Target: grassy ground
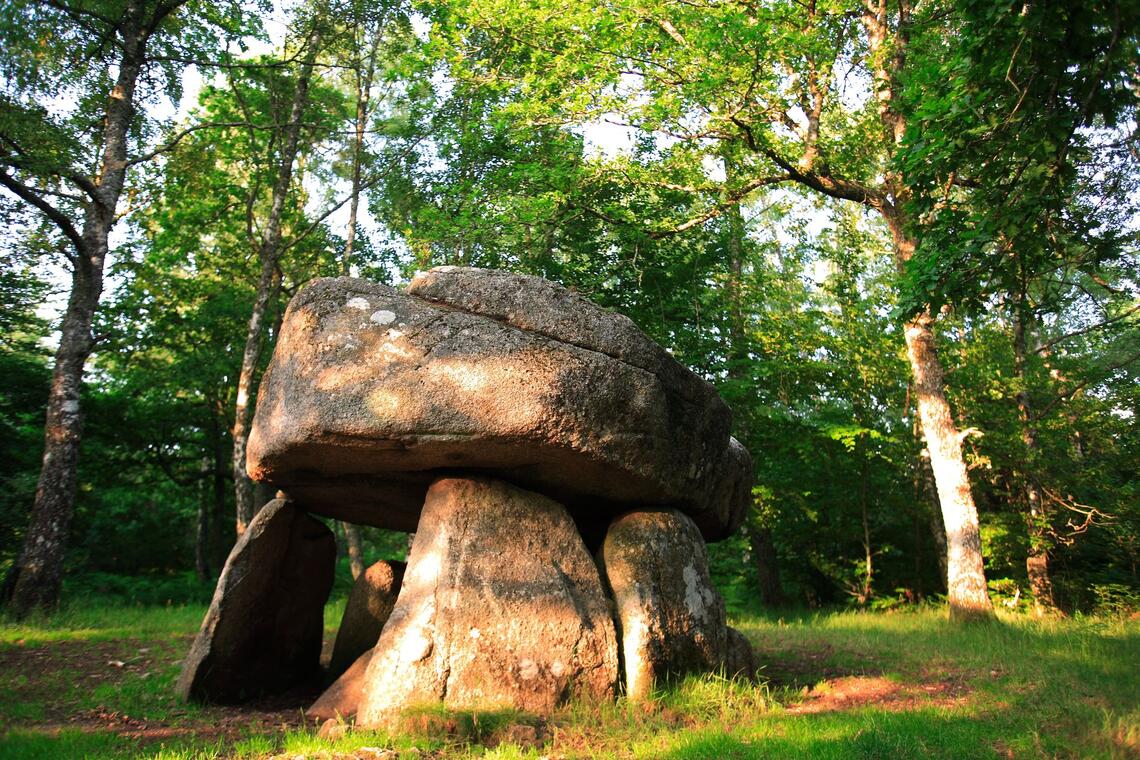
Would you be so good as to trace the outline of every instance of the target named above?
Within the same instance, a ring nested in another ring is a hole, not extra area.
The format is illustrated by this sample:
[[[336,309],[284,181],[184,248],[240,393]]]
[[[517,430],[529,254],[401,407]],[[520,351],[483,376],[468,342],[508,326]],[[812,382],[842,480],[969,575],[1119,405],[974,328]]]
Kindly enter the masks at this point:
[[[181,704],[171,696],[180,661],[204,611],[204,607],[132,608],[87,603],[50,618],[17,625],[0,622],[0,757],[317,758],[556,758],[949,757],[1140,757],[1140,622],[1090,619],[1037,622],[1010,615],[995,623],[963,627],[950,625],[939,609],[878,615],[847,612],[738,617],[733,622],[750,638],[764,666],[760,685],[714,677],[692,678],[664,690],[650,704],[573,705],[546,720],[511,714],[425,714],[408,718],[408,733],[399,737],[353,731],[334,741],[320,739],[299,713],[304,697],[284,698],[235,709]],[[334,607],[326,619],[340,619]]]

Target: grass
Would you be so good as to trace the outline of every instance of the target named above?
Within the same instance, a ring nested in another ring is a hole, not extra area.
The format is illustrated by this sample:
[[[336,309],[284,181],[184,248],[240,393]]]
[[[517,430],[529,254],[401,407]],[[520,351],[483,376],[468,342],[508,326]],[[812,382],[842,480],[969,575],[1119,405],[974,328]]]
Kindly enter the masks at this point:
[[[205,610],[199,606],[156,608],[109,606],[91,602],[53,616],[0,627],[0,757],[153,757],[173,760],[282,757],[548,758],[679,758],[1140,757],[1140,624],[1123,619],[1089,618],[1038,621],[1006,614],[989,624],[951,625],[939,609],[883,614],[848,612],[739,616],[733,622],[755,645],[765,680],[760,685],[713,675],[686,678],[661,690],[647,703],[572,704],[545,721],[519,714],[460,714],[431,710],[409,720],[402,735],[353,731],[336,740],[322,739],[287,713],[253,713],[181,704],[171,697],[180,659]],[[339,620],[335,609],[325,619]]]

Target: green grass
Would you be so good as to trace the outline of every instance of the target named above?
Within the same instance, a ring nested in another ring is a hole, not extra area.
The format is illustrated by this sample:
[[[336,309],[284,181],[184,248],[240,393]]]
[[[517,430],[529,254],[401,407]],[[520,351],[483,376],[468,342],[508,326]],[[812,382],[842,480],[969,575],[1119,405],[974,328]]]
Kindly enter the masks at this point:
[[[0,668],[0,757],[151,757],[190,760],[224,757],[263,758],[278,754],[316,758],[377,756],[361,748],[389,749],[388,757],[495,758],[579,757],[620,758],[809,758],[1140,757],[1140,624],[1121,619],[1089,618],[1038,621],[1008,614],[992,624],[951,625],[937,608],[887,614],[845,612],[742,616],[733,622],[755,645],[769,681],[758,685],[711,675],[687,678],[662,689],[649,703],[572,704],[544,722],[525,715],[425,712],[426,719],[410,722],[404,736],[352,731],[334,742],[317,738],[313,730],[279,730],[253,725],[240,736],[194,735],[226,715],[223,708],[185,706],[172,698],[172,689],[187,636],[197,630],[203,607],[106,607],[95,604],[70,608],[55,616],[0,627],[0,662],[22,662],[11,655],[33,649],[98,653],[100,658],[147,648],[143,657],[90,688],[81,683],[92,663],[40,673],[32,667]],[[185,734],[143,741],[92,722],[73,730],[59,716],[100,710],[129,717],[134,723],[179,728]],[[537,747],[500,741],[516,723],[536,727]],[[842,690],[871,684],[882,692],[843,702]],[[331,631],[339,617],[340,604],[326,615]]]

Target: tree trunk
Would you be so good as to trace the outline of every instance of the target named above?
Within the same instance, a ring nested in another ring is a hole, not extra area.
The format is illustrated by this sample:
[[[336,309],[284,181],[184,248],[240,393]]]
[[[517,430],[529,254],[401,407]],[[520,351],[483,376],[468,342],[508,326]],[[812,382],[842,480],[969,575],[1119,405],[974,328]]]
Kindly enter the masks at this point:
[[[372,40],[367,61],[363,67],[358,65],[355,78],[356,90],[355,132],[353,141],[351,189],[345,248],[342,265],[342,273],[346,276],[350,275],[350,265],[355,243],[359,201],[362,182],[362,155],[368,115],[372,85],[381,37],[380,23],[373,31]]]
[[[861,444],[860,449],[861,462],[860,481],[860,502],[865,568],[865,576],[859,599],[860,604],[865,605],[871,600],[873,577],[873,552],[870,533],[868,507],[868,492],[869,464],[866,457],[866,453]]]
[[[1025,449],[1025,461],[1022,477],[1027,507],[1025,516],[1029,543],[1026,561],[1027,575],[1034,602],[1034,612],[1039,616],[1057,612],[1049,571],[1048,555],[1050,544],[1048,536],[1049,518],[1036,472],[1038,452],[1037,432],[1033,422],[1033,412],[1028,390],[1028,381],[1026,369],[1026,344],[1025,327],[1027,307],[1022,293],[1014,319],[1014,338],[1015,370],[1018,386],[1016,398],[1021,427],[1022,439]]]
[[[917,407],[927,445],[946,535],[947,549],[947,582],[951,619],[964,620],[989,617],[992,613],[984,572],[978,516],[971,492],[961,445],[962,438],[954,422],[943,388],[942,368],[935,349],[932,317],[926,312],[906,322],[905,329],[907,351],[915,383]]]
[[[247,334],[237,386],[233,432],[232,466],[234,475],[236,532],[240,537],[255,514],[254,492],[245,467],[246,450],[252,413],[251,398],[254,393],[254,378],[260,361],[266,312],[277,276],[283,232],[282,221],[299,145],[303,116],[309,101],[309,89],[318,50],[322,40],[321,29],[322,18],[317,16],[307,42],[308,48],[299,73],[292,99],[272,195],[270,210],[259,247],[260,272],[253,306],[247,328]]]
[[[962,436],[958,430],[945,394],[943,369],[935,347],[933,315],[927,309],[904,323],[904,334],[912,377],[918,419],[925,439],[946,536],[947,588],[951,619],[962,621],[990,617],[993,613],[985,578],[978,516],[962,451]],[[907,235],[902,212],[890,205],[881,209],[893,238],[896,267],[902,272],[916,250],[915,241]]]
[[[219,399],[214,402],[210,429],[212,448],[212,515],[209,540],[210,552],[214,567],[222,568],[229,553],[231,546],[227,538],[230,532],[222,530],[226,520],[226,504],[228,459],[223,431],[225,426],[224,413],[224,402]]]
[[[211,479],[212,457],[206,455],[201,462],[201,477],[195,537],[195,569],[197,578],[202,581],[208,581],[211,576],[209,554],[210,521],[209,517],[211,501]]]
[[[729,268],[726,286],[729,317],[728,376],[730,380],[739,381],[747,380],[742,370],[748,363],[750,356],[744,307],[744,287],[746,227],[740,204],[731,204],[726,211],[728,226],[727,250],[729,257]],[[770,527],[752,525],[749,532],[751,547],[757,573],[758,591],[764,607],[776,607],[783,603],[777,554]],[[726,153],[722,157],[724,162],[727,184],[731,184],[737,176],[737,165],[732,156]],[[746,420],[740,420],[738,433],[745,442],[749,438]]]
[[[134,108],[135,87],[143,64],[145,37],[139,27],[140,8],[129,3],[121,28],[123,50],[115,83],[107,101],[103,132],[103,152],[99,172],[87,191],[81,240],[76,242],[70,295],[60,328],[60,342],[56,353],[47,407],[44,454],[31,516],[22,551],[11,571],[11,609],[18,618],[37,607],[47,609],[58,605],[62,580],[64,557],[73,514],[77,482],[77,469],[83,425],[81,398],[84,367],[94,345],[92,325],[101,294],[110,231],[115,222],[118,202],[124,186],[127,164],[127,144]]]
[[[938,499],[938,495],[930,462],[929,450],[923,448],[920,457],[920,465],[922,477],[924,494],[928,501],[929,507],[928,511],[930,532],[934,542],[940,572],[941,588],[948,588],[948,570],[946,532],[941,515],[941,509]]]
[[[750,531],[752,539],[752,547],[758,578],[758,583],[761,600],[764,606],[770,608],[782,605],[784,600],[779,574],[778,559],[770,528],[764,527]]]
[[[364,562],[362,542],[360,537],[359,530],[355,524],[347,522],[342,522],[346,543],[347,552],[350,564],[351,573],[354,580],[358,579],[365,570]]]

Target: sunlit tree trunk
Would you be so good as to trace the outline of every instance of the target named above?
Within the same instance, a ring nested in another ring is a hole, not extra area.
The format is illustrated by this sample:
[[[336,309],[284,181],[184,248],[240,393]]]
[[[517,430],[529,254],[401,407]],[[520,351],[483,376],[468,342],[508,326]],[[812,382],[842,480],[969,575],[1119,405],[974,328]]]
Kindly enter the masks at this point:
[[[126,178],[129,132],[135,109],[135,88],[144,63],[147,30],[142,29],[143,9],[136,3],[127,3],[119,26],[122,54],[112,90],[108,95],[103,123],[102,154],[97,175],[81,187],[86,193],[82,231],[79,235],[68,225],[73,246],[71,291],[61,324],[47,405],[44,452],[30,520],[22,550],[12,569],[8,585],[12,589],[11,610],[20,617],[34,608],[52,608],[58,603],[62,580],[64,557],[74,509],[79,451],[83,428],[81,401],[84,367],[94,345],[92,326],[103,287],[104,267],[109,247],[109,238]],[[25,197],[27,189],[6,175],[4,184],[18,196]]]
[[[962,440],[945,394],[943,369],[935,347],[934,315],[927,310],[905,322],[904,333],[919,421],[926,441],[946,533],[948,597],[951,619],[966,620],[988,617],[993,614],[985,579],[978,516],[962,451]],[[898,108],[900,79],[905,69],[911,30],[913,5],[910,0],[867,0],[862,18],[873,60],[874,93],[885,138],[892,151],[900,149],[907,130],[906,120]],[[904,178],[892,171],[886,173],[883,190],[868,204],[883,216],[892,235],[895,264],[901,274],[917,250],[902,208],[911,191]],[[896,14],[893,27],[889,16]]]
[[[963,620],[989,616],[992,611],[985,580],[978,514],[971,492],[962,449],[962,438],[954,421],[944,391],[943,374],[934,343],[933,320],[929,313],[923,313],[907,322],[905,328],[907,351],[915,383],[916,405],[930,456],[930,463],[937,491],[947,543],[947,581],[951,618]]]

